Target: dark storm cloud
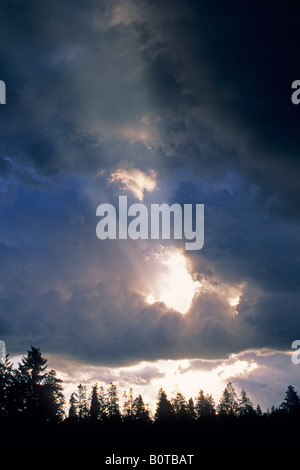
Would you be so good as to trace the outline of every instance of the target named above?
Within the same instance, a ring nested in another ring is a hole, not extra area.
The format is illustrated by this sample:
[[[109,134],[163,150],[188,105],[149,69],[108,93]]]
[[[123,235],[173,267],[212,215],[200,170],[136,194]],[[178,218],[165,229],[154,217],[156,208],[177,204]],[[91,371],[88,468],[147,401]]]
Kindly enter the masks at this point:
[[[291,338],[299,335],[298,317],[299,297],[298,290],[300,266],[299,261],[298,223],[283,218],[275,209],[278,200],[271,198],[265,198],[259,186],[241,179],[235,174],[227,174],[227,178],[210,180],[204,178],[199,185],[186,184],[182,182],[174,196],[174,200],[191,200],[206,201],[205,247],[192,258],[194,272],[198,274],[200,282],[204,279],[212,283],[221,281],[237,285],[244,285],[237,310],[239,314],[237,319],[229,322],[232,334],[227,338],[233,341],[232,348],[237,339],[236,348],[240,347],[239,341],[254,347],[273,347],[284,350],[290,347]],[[224,325],[211,331],[212,335],[204,335],[207,340],[218,344],[218,348],[226,344],[227,332],[227,321],[223,317]],[[223,309],[217,308],[211,314],[215,327],[219,324],[217,312]],[[197,308],[202,311],[201,300]],[[207,303],[203,309],[207,309]]]
[[[173,157],[173,162],[191,164],[201,174],[208,170],[214,174],[227,168],[233,168],[257,182],[269,194],[277,193],[296,209],[295,198],[298,193],[299,164],[297,157],[299,149],[298,124],[298,108],[291,103],[291,83],[298,72],[299,54],[296,47],[298,31],[293,9],[289,6],[267,8],[257,3],[244,5],[239,2],[219,3],[217,15],[215,8],[206,2],[189,3],[188,7],[179,2],[172,2],[172,15],[169,1],[158,4],[143,2],[144,16],[151,40],[152,48],[144,47],[152,61],[148,71],[153,79],[149,84],[153,92],[153,104],[160,111],[161,119],[160,128],[162,148]],[[288,206],[284,211],[291,213]]]
[[[127,158],[144,162],[139,156],[142,149],[145,157],[161,167],[191,164],[200,172],[210,169],[214,173],[229,166],[249,172],[267,189],[292,197],[297,190],[299,140],[297,131],[298,109],[291,102],[291,84],[298,74],[297,23],[293,8],[289,5],[268,7],[257,2],[245,5],[235,1],[217,3],[217,9],[207,2],[116,2],[52,2],[50,6],[43,2],[32,2],[9,3],[2,7],[2,70],[11,93],[10,106],[5,108],[3,150],[36,166],[40,172],[77,171],[83,172],[115,164]],[[143,144],[138,148],[127,147],[128,142]],[[157,159],[158,155],[172,156],[171,160]],[[149,138],[140,136],[147,131]]]
[[[246,2],[112,1],[36,1],[3,2],[0,17],[0,75],[7,85],[7,104],[0,109],[2,160],[0,164],[1,186],[1,300],[1,334],[15,352],[23,352],[30,341],[51,352],[96,362],[115,364],[147,359],[191,357],[217,358],[252,347],[288,348],[297,331],[297,317],[299,273],[298,211],[299,145],[298,128],[300,108],[291,103],[291,82],[299,77],[299,64],[297,16],[289,4],[269,8],[260,2]],[[109,187],[105,177],[97,178],[98,171],[108,176],[111,169],[128,165],[144,170],[151,168],[158,172],[159,191],[152,196],[157,202],[162,195],[173,202],[205,203],[205,246],[200,253],[190,254],[194,276],[212,283],[245,284],[237,317],[218,291],[201,293],[186,317],[170,311],[162,304],[149,306],[145,302],[145,285],[160,272],[145,269],[144,257],[157,249],[137,243],[99,242],[95,235],[95,209],[100,202],[116,201],[118,189]]]
[[[85,173],[98,170],[126,157],[125,140],[136,139],[134,132],[126,128],[127,124],[134,127],[139,124],[150,103],[145,82],[143,63],[139,58],[139,45],[135,37],[109,25],[112,20],[113,3],[107,2],[54,2],[50,5],[45,2],[33,1],[7,4],[1,7],[1,70],[8,89],[8,105],[3,111],[1,119],[4,124],[2,134],[2,154],[34,168],[40,173],[50,176],[59,172],[78,172]],[[123,140],[123,146],[119,148],[110,139]],[[111,142],[108,147],[102,141]]]
[[[75,178],[56,186],[55,190],[23,189],[10,204],[2,203],[2,221],[1,318],[1,333],[13,352],[21,352],[31,343],[37,343],[43,350],[94,363],[114,365],[163,358],[200,357],[216,359],[251,348],[273,347],[284,350],[288,348],[297,331],[297,318],[295,314],[299,297],[294,281],[298,266],[297,261],[288,255],[277,260],[274,253],[279,252],[274,234],[273,221],[265,226],[264,235],[256,236],[256,225],[248,226],[249,219],[259,220],[259,210],[253,202],[253,191],[243,192],[244,198],[235,197],[236,179],[226,184],[232,194],[226,200],[223,188],[202,185],[200,197],[210,202],[207,227],[208,235],[207,249],[192,257],[194,273],[201,282],[204,278],[212,287],[216,283],[216,289],[200,291],[189,313],[185,316],[169,310],[164,304],[146,305],[145,298],[149,285],[160,273],[158,264],[147,265],[144,258],[157,251],[157,246],[130,240],[100,242],[95,235],[95,195],[105,200],[109,193],[109,188],[99,187],[99,180],[87,180]],[[236,316],[226,299],[226,287],[217,287],[221,283],[246,284]],[[238,235],[232,243],[230,226],[239,219],[239,232],[248,233],[248,239],[238,245]],[[282,222],[275,227],[284,234],[280,244],[288,247],[293,238]],[[281,262],[286,275],[282,282],[279,270],[273,270],[268,258],[274,263]],[[247,209],[247,220],[241,216],[249,201],[256,217]],[[266,238],[271,246],[267,253],[263,242]],[[179,188],[178,196],[184,192]]]
[[[205,247],[199,254],[199,264],[197,271],[216,268],[220,277],[224,280],[235,282],[250,281],[264,289],[277,292],[291,292],[296,291],[299,280],[299,247],[297,231],[298,223],[283,219],[277,209],[278,198],[274,197],[266,198],[258,185],[240,178],[236,173],[229,173],[221,178],[199,179],[197,184],[192,184],[191,181],[180,184],[172,199],[183,202],[189,200],[206,201]]]

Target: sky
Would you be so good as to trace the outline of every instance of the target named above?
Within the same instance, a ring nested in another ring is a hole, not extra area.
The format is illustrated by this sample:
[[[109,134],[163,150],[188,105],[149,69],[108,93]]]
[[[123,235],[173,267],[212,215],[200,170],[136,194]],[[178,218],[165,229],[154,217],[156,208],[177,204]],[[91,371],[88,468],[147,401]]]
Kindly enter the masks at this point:
[[[296,2],[269,2],[149,0],[4,0],[0,6],[0,79],[6,83],[6,104],[0,106],[0,335],[10,356],[18,359],[32,345],[39,348],[62,378],[68,393],[80,382],[106,384],[113,380],[122,390],[131,387],[153,403],[161,386],[171,394],[178,387],[188,398],[201,389],[218,397],[229,380],[240,390],[243,386],[255,404],[265,407],[280,404],[289,383],[300,391],[299,367],[291,362],[292,342],[300,338],[299,310],[300,252],[299,229],[300,201],[299,134],[300,108],[292,102],[292,82],[300,78],[299,28]],[[101,240],[96,236],[97,207],[105,203],[117,206],[120,196],[127,196],[129,204],[204,204],[204,246],[199,250],[187,251],[183,240],[112,239]]]

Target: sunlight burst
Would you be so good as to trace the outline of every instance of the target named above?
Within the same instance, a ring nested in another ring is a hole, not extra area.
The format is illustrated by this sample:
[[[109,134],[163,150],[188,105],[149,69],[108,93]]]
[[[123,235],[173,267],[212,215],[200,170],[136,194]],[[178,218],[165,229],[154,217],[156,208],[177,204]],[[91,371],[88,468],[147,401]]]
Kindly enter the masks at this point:
[[[237,306],[239,304],[240,300],[240,295],[239,295],[235,297],[233,297],[228,299],[229,304],[233,307]]]
[[[150,304],[157,302],[164,302],[169,308],[173,308],[184,315],[189,309],[194,296],[201,285],[198,281],[194,281],[188,270],[186,257],[178,250],[170,250],[162,255],[157,255],[162,258],[161,263],[164,268],[162,273],[157,280],[157,284],[153,290],[148,296],[146,300]]]

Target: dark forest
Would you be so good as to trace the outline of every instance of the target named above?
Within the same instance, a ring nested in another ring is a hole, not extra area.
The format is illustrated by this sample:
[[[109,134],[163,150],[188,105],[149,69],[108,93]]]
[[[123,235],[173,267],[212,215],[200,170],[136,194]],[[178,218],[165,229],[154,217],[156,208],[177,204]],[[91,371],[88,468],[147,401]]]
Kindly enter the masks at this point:
[[[66,404],[62,380],[57,377],[55,371],[47,369],[47,361],[38,348],[32,347],[14,369],[8,357],[0,367],[0,407],[1,433],[0,450],[96,450],[103,453],[114,452],[194,452],[209,450],[296,450],[298,437],[296,432],[300,414],[300,400],[297,391],[289,384],[280,406],[263,412],[258,404],[255,409],[245,390],[238,396],[232,383],[227,384],[218,403],[201,389],[197,397],[186,399],[179,391],[169,400],[163,388],[158,391],[155,413],[151,414],[141,395],[134,397],[131,389],[123,394],[122,407],[116,384],[110,383],[105,391],[103,386],[94,385],[89,396],[85,385],[79,384]]]

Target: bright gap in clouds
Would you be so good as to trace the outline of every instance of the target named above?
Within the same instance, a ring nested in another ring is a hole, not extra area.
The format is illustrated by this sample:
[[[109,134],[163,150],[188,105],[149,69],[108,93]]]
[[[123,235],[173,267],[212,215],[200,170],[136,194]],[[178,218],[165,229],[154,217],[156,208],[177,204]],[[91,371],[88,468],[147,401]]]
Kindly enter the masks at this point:
[[[238,305],[240,301],[240,297],[239,295],[233,298],[229,298],[228,303],[229,301],[229,304],[233,307]]]
[[[155,361],[145,361],[132,365],[121,367],[106,367],[94,365],[85,365],[49,355],[49,366],[57,371],[58,377],[63,380],[64,392],[66,399],[66,410],[68,409],[70,396],[76,390],[79,383],[86,385],[89,393],[96,382],[107,390],[110,382],[117,384],[121,407],[123,403],[123,394],[125,390],[133,389],[134,396],[141,394],[145,403],[149,405],[150,411],[154,415],[156,406],[158,390],[162,387],[170,400],[175,395],[177,391],[181,392],[187,400],[191,397],[195,400],[201,388],[206,393],[211,394],[217,404],[228,381],[233,381],[235,386],[239,378],[247,379],[254,372],[259,371],[261,367],[253,357],[245,358],[234,355],[223,361],[211,361],[211,366],[205,359],[202,365],[202,360],[192,359],[184,359],[180,360],[162,359]],[[21,358],[14,358],[17,366],[16,359],[19,363]]]
[[[158,277],[155,285],[146,300],[150,304],[157,302],[161,302],[165,303],[167,307],[172,308],[181,313],[184,314],[189,310],[192,301],[198,289],[201,285],[198,281],[194,281],[188,270],[186,257],[178,250],[166,250],[163,254],[155,255],[160,259],[163,268],[162,272]]]
[[[109,181],[112,183],[118,183],[121,185],[121,189],[129,191],[139,200],[142,201],[144,197],[144,191],[153,192],[157,187],[157,176],[155,170],[150,170],[149,175],[140,170],[136,168],[126,169],[120,168],[111,173]]]

